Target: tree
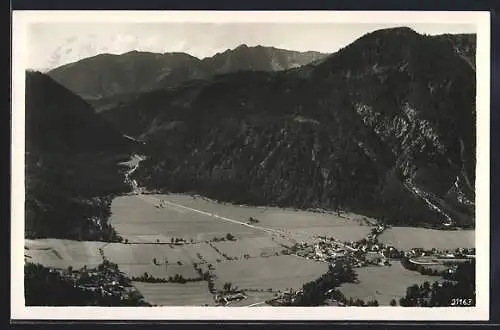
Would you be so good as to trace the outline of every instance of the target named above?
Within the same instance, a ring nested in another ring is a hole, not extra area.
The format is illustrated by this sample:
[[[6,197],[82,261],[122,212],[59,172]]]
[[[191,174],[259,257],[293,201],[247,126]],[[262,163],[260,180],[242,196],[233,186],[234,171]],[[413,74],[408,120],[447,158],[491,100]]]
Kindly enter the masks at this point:
[[[397,303],[395,299],[393,298],[390,302],[390,306],[397,306]]]
[[[234,240],[234,236],[230,233],[227,233],[226,235],[226,239],[230,241]]]
[[[156,266],[157,262],[156,258],[153,258],[153,262]]]
[[[128,244],[129,242],[129,240],[127,239],[125,239],[125,244]]]
[[[158,244],[160,242],[159,239],[156,239],[156,243]]]
[[[175,241],[173,237],[171,238],[171,242],[173,245]]]
[[[232,284],[229,282],[225,282],[223,286],[223,290],[226,292],[230,292],[232,287]]]
[[[416,283],[408,288],[407,289],[407,296],[412,299],[412,298],[416,298],[420,297],[420,289],[418,285]]]

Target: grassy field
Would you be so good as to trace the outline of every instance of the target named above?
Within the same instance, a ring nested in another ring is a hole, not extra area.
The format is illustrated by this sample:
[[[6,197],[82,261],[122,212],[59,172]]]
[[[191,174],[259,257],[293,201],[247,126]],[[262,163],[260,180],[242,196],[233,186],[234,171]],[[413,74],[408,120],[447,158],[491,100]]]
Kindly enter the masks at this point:
[[[174,277],[177,274],[181,275],[185,278],[195,278],[199,276],[194,269],[192,265],[188,264],[182,265],[157,265],[149,264],[151,265],[137,264],[119,264],[119,269],[130,277],[138,277],[142,276],[146,272],[150,275],[156,278],[161,278],[166,279],[170,276]]]
[[[216,288],[222,288],[225,282],[229,282],[237,286],[242,289],[262,289],[285,290],[291,288],[299,289],[305,283],[315,279],[327,271],[328,267],[326,263],[321,263],[293,256],[273,256],[275,257],[249,259],[245,260],[229,261],[225,261],[216,265]]]
[[[191,256],[183,247],[173,246],[165,244],[121,244],[113,243],[107,245],[103,248],[105,256],[112,262],[118,264],[120,270],[132,277],[137,277],[142,275],[146,272],[154,277],[165,278],[178,274],[188,278],[193,278],[198,276],[193,267],[192,262],[200,262],[195,256]],[[152,262],[156,259],[156,265]],[[210,247],[205,248],[209,251]]]
[[[466,230],[446,231],[422,228],[400,227],[393,227],[386,230],[378,237],[380,241],[386,244],[392,245],[398,249],[409,250],[412,248],[424,248],[429,249],[433,248],[442,249],[455,249],[460,247],[465,248],[471,248],[475,247],[475,232],[472,230]]]
[[[198,244],[190,244],[184,245],[182,249],[186,254],[188,256],[194,261],[198,263],[204,261],[208,263],[214,263],[218,259],[222,260],[223,258],[222,256],[206,243],[202,243]],[[198,254],[200,254],[202,258],[200,261]]]
[[[78,241],[55,239],[43,239],[31,240],[25,239],[25,252],[26,260],[35,263],[39,263],[46,266],[57,268],[64,269],[71,265],[74,268],[80,268],[84,266],[93,267],[101,263],[102,259],[99,253],[99,248],[106,244],[102,242]]]
[[[271,240],[271,238],[266,236],[262,236],[264,237],[248,238],[243,239],[236,241],[228,241],[213,243],[221,252],[226,254],[227,256],[241,258],[247,253],[250,257],[271,256],[281,252],[284,248],[277,243]]]
[[[197,241],[203,241],[224,236],[229,232],[238,237],[256,237],[262,234],[262,232],[248,227],[217,220],[212,217],[187,210],[178,207],[168,206],[164,208],[156,208],[157,202],[145,196],[142,198],[134,195],[118,197],[112,203],[112,214],[110,222],[120,235],[132,242],[155,242],[157,238],[162,242],[168,242],[172,237],[177,238],[183,238],[187,240],[193,239]],[[162,198],[166,200],[168,196]]]
[[[172,283],[151,283],[133,282],[133,284],[143,295],[148,302],[155,305],[166,306],[206,306],[204,305],[214,306],[215,304],[212,296],[209,292],[207,286],[207,281],[182,284]]]
[[[163,261],[166,259],[169,264],[174,264],[180,261],[183,263],[191,263],[192,260],[188,254],[180,247],[167,244],[126,244],[112,243],[107,245],[103,248],[105,256],[111,261],[119,265],[126,264],[153,264],[153,259],[156,258],[158,262]]]
[[[442,277],[430,276],[425,276],[415,271],[410,271],[404,268],[398,261],[392,262],[392,266],[374,266],[358,268],[356,270],[360,284],[346,283],[341,286],[340,290],[347,298],[351,297],[354,299],[359,298],[366,302],[370,300],[376,299],[380,305],[388,305],[393,298],[399,303],[399,299],[406,295],[406,288],[414,284],[421,284],[428,280],[431,283],[440,279]]]
[[[293,236],[297,239],[308,240],[315,235],[328,235],[345,241],[361,239],[369,233],[371,226],[366,225],[365,217],[353,214],[339,216],[335,214],[319,213],[269,207],[253,207],[216,203],[201,197],[174,194],[168,195],[158,195],[152,194],[141,196],[124,196],[116,198],[113,202],[110,222],[120,234],[131,242],[155,242],[158,238],[159,242],[168,242],[173,237],[202,241],[223,236],[229,232],[238,238],[255,238],[263,235],[262,231],[242,225],[223,221],[207,215],[194,212],[184,208],[171,205],[167,205],[163,208],[157,208],[160,199],[186,207],[247,223],[249,217],[255,217],[259,222],[255,225],[283,231]]]
[[[242,206],[217,203],[201,197],[193,197],[184,195],[172,194],[171,195],[160,197],[175,203],[209,212],[233,219],[246,222],[251,216],[259,221],[257,225],[300,234],[315,235],[329,235],[347,240],[355,240],[363,238],[371,230],[366,221],[373,221],[373,220],[360,215],[349,213],[340,215],[329,213],[321,213],[271,207],[264,207]]]

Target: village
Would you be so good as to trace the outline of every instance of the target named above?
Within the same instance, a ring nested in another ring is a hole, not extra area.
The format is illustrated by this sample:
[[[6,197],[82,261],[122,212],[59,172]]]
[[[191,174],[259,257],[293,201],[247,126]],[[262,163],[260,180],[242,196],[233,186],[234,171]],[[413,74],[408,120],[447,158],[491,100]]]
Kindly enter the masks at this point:
[[[286,253],[308,259],[327,263],[333,267],[339,262],[347,264],[354,268],[372,266],[391,267],[391,261],[401,262],[405,268],[430,275],[449,275],[455,272],[459,264],[475,258],[475,248],[458,248],[453,251],[430,248],[415,247],[407,251],[398,250],[392,246],[381,243],[376,238],[388,227],[378,224],[367,237],[355,242],[340,242],[332,237],[322,236],[317,236],[314,242],[301,242],[292,246]],[[303,292],[303,289],[291,289],[284,292],[279,292],[278,296],[268,302],[271,306],[288,306],[294,303]],[[328,298],[336,288],[332,288],[325,293],[325,304],[332,306],[344,306],[343,303],[332,298]],[[440,272],[436,271],[432,266],[440,266],[446,269]]]
[[[377,237],[385,228],[383,225],[377,225],[366,238],[355,242],[341,242],[331,237],[323,236],[317,236],[313,242],[300,242],[294,245],[289,249],[289,253],[304,258],[324,262],[332,264],[341,259],[348,262],[354,267],[361,267],[369,265],[387,265],[390,258],[395,258],[399,257],[399,252],[393,247],[384,245],[378,242]]]
[[[371,265],[390,266],[390,261],[403,258],[407,258],[416,264],[424,264],[420,259],[424,257],[429,260],[425,264],[449,264],[475,258],[475,249],[458,248],[454,251],[444,250],[439,250],[435,248],[426,249],[422,247],[417,247],[413,248],[408,251],[397,250],[395,247],[381,243],[377,238],[386,228],[385,226],[380,224],[373,228],[371,232],[367,237],[357,241],[341,242],[331,237],[323,236],[317,236],[315,241],[311,243],[307,242],[301,242],[296,244],[289,249],[288,253],[301,257],[318,261],[329,263],[335,263],[335,261],[341,259],[349,262],[355,268]]]
[[[50,272],[57,272],[62,279],[73,284],[73,287],[77,288],[81,291],[95,295],[96,299],[104,299],[124,302],[129,301],[140,301],[142,296],[135,287],[131,285],[130,280],[119,271],[117,265],[105,260],[97,268],[88,268],[85,266],[80,269],[73,269],[71,266],[66,269],[58,269],[52,268]]]

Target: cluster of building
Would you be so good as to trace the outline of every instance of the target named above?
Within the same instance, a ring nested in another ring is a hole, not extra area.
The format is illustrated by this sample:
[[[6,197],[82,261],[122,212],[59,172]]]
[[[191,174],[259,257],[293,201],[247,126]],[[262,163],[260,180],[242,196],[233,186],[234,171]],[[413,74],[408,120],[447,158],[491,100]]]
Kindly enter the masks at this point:
[[[72,282],[74,287],[77,287],[83,291],[97,293],[103,296],[113,296],[118,297],[122,300],[127,300],[136,290],[134,287],[129,285],[129,281],[116,269],[106,267],[101,265],[98,269],[88,269],[85,267],[78,270],[74,270],[71,268],[64,270],[60,270],[59,273],[63,278]]]
[[[291,289],[288,290],[279,292],[277,297],[265,302],[273,306],[288,306],[293,305],[296,301],[298,296],[302,294],[304,290],[300,289],[297,290]]]
[[[389,258],[396,258],[400,256],[400,252],[391,246],[385,246],[377,241],[377,237],[386,227],[379,225],[372,229],[371,233],[360,241],[340,242],[331,237],[319,236],[314,244],[310,244],[303,242],[298,243],[293,247],[291,252],[295,255],[309,259],[331,263],[333,263],[337,260],[342,259],[349,262],[354,267],[361,267],[369,265],[389,265]]]

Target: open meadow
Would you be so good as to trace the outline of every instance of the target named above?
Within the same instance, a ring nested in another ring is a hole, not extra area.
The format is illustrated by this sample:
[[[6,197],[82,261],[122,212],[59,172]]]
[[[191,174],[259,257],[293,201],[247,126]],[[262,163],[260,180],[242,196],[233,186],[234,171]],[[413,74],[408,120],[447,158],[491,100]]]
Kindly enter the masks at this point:
[[[234,241],[228,241],[213,243],[220,251],[230,257],[243,258],[245,254],[251,257],[272,256],[280,253],[284,248],[267,236],[251,238],[245,238],[240,240]]]
[[[65,240],[61,239],[40,239],[34,240],[26,239],[24,252],[26,260],[33,263],[38,263],[50,267],[61,269],[65,269],[70,266],[76,269],[85,266],[90,267],[94,267],[102,262],[102,258],[99,253],[99,248],[107,244],[102,242]]]
[[[120,235],[132,242],[156,242],[157,238],[161,242],[170,242],[172,238],[176,238],[188,240],[203,241],[225,236],[227,233],[231,233],[237,237],[255,237],[261,235],[261,231],[252,228],[218,220],[210,216],[191,211],[186,209],[169,205],[162,208],[158,207],[159,203],[159,199],[155,199],[148,195],[141,196],[132,195],[118,197],[113,200],[112,207],[112,214],[110,218],[110,222]]]
[[[291,289],[298,289],[304,284],[316,279],[327,271],[328,267],[327,263],[318,262],[294,256],[286,256],[284,255],[265,258],[254,258],[245,260],[229,261],[225,261],[216,265],[216,288],[222,288],[225,282],[229,282],[241,289],[271,289],[274,291]]]
[[[372,227],[368,224],[369,218],[353,214],[338,215],[327,213],[320,213],[270,207],[261,207],[241,206],[215,202],[202,197],[176,194],[163,195],[149,194],[137,196],[133,195],[117,197],[112,204],[112,214],[110,222],[120,234],[131,242],[156,242],[157,238],[161,242],[169,242],[172,237],[183,238],[187,240],[204,241],[230,233],[238,238],[254,238],[262,235],[267,232],[253,227],[264,227],[290,236],[295,239],[307,241],[318,235],[326,235],[345,241],[353,241],[361,239],[369,233]],[[251,216],[259,222],[246,227]],[[162,200],[166,202],[163,207],[158,207]]]
[[[103,248],[105,256],[111,261],[119,265],[126,264],[153,264],[153,259],[155,259],[159,262],[165,263],[166,260],[170,264],[175,264],[180,261],[182,263],[190,263],[191,259],[187,253],[180,247],[167,244],[128,244],[112,243],[107,245]]]
[[[112,262],[118,264],[121,271],[131,277],[139,277],[147,273],[156,278],[162,278],[166,279],[170,276],[181,275],[185,278],[194,278],[199,276],[192,264],[201,262],[194,253],[189,253],[185,247],[176,246],[168,244],[121,244],[113,243],[107,245],[103,248],[105,256]],[[204,256],[208,256],[212,255],[216,252],[206,244],[202,244],[206,247],[199,250],[210,252]]]
[[[387,229],[378,237],[380,242],[389,245],[391,245],[400,250],[409,250],[413,248],[421,248],[430,249],[435,248],[441,250],[452,250],[458,248],[475,248],[475,230],[452,230],[448,231],[431,229],[407,227],[393,227],[391,228]]]
[[[213,297],[208,290],[206,281],[181,284],[175,283],[153,283],[133,282],[133,284],[141,293],[144,296],[145,300],[154,305],[165,306],[204,306],[206,305],[211,306],[215,305]]]

